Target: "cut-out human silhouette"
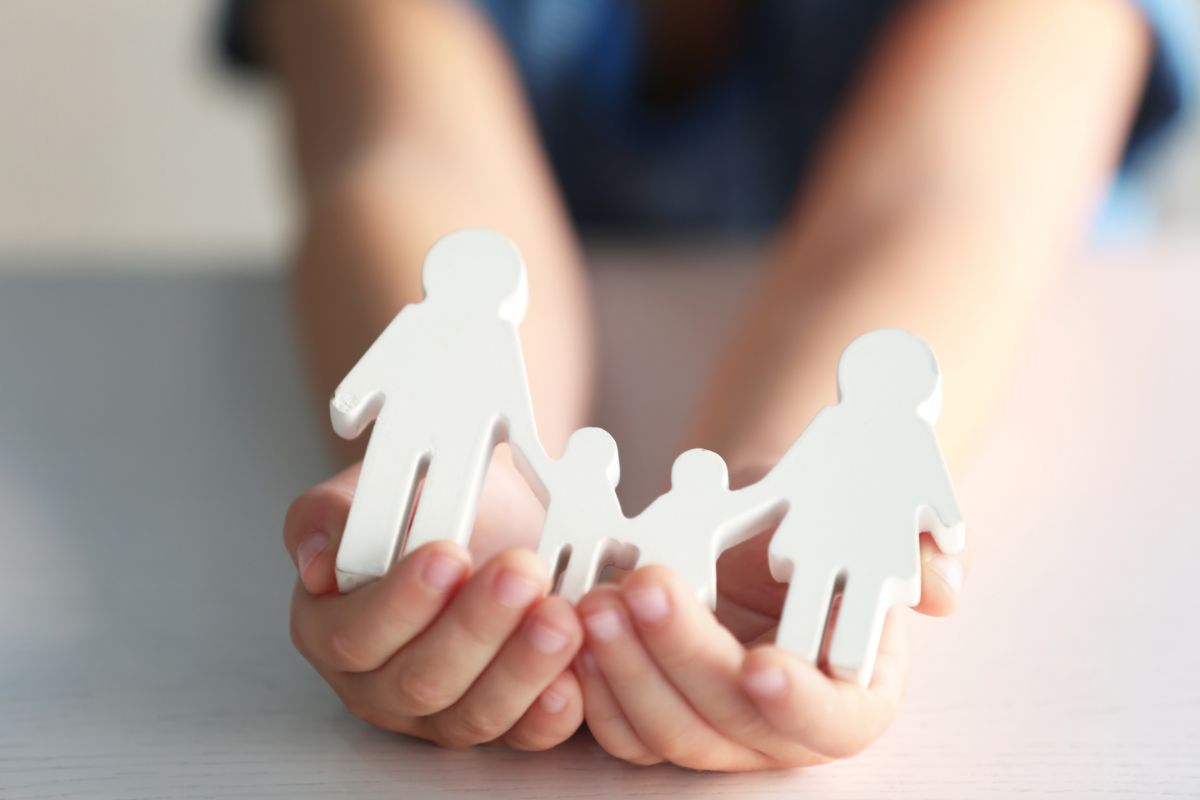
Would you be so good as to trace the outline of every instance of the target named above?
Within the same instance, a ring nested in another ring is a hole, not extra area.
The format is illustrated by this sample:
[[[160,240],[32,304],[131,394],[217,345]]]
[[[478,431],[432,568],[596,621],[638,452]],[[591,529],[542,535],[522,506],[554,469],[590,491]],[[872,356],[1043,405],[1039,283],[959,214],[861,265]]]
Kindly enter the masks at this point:
[[[517,327],[526,310],[528,293],[525,267],[515,246],[502,235],[481,229],[455,232],[436,242],[423,261],[424,300],[404,307],[340,384],[330,402],[332,426],[342,438],[355,438],[374,420],[374,425],[336,561],[339,587],[344,591],[385,574],[395,559],[401,535],[412,517],[404,547],[407,552],[437,538],[468,542],[482,485],[496,443],[508,439],[519,467],[544,502],[546,492],[537,475],[546,473],[548,461],[537,435]],[[423,471],[424,483],[413,514],[416,490]]]
[[[919,533],[929,531],[942,551],[957,554],[964,546],[964,526],[933,427],[940,410],[940,376],[932,351],[919,337],[901,330],[885,329],[863,334],[845,349],[838,367],[839,403],[822,410],[760,485],[762,490],[787,498],[788,508],[768,546],[770,569],[775,579],[789,584],[776,644],[816,664],[835,588],[842,594],[827,657],[830,671],[838,677],[865,685],[869,682],[886,612],[894,604],[916,605],[920,598]]]
[[[757,485],[734,491],[729,490],[727,466],[721,456],[709,450],[693,449],[680,454],[672,465],[670,490],[651,503],[642,513],[629,521],[629,540],[638,547],[638,567],[654,563],[671,566],[694,591],[698,600],[713,609],[716,602],[716,563],[720,553],[763,531],[780,512],[782,503],[777,494],[773,496]]]
[[[616,442],[601,428],[585,428],[574,432],[568,440],[563,455],[542,478],[550,497],[538,552],[553,571],[561,568],[556,593],[574,603],[592,588],[603,569],[610,566],[629,570],[637,560],[637,550],[623,538],[629,523],[624,515],[615,490],[619,480],[619,462]]]
[[[830,638],[828,665],[835,676],[865,684],[870,680],[885,614],[894,603],[916,604],[920,598],[919,534],[928,530],[942,551],[953,554],[964,548],[964,527],[932,425],[940,412],[940,378],[934,354],[920,338],[901,330],[877,330],[857,338],[844,352],[838,368],[839,404],[822,410],[774,468],[758,484],[730,491],[726,463],[713,451],[689,450],[674,460],[670,489],[632,520],[624,516],[615,491],[620,476],[616,444],[606,432],[592,427],[574,433],[561,460],[550,461],[538,440],[517,328],[527,304],[526,273],[517,248],[500,234],[480,230],[455,232],[434,244],[423,267],[424,301],[403,308],[337,389],[329,407],[335,432],[351,439],[375,422],[337,558],[338,585],[344,592],[388,572],[405,531],[405,551],[439,538],[468,543],[483,481],[495,444],[508,440],[517,464],[548,511],[538,551],[551,568],[561,568],[560,594],[576,601],[594,585],[602,568],[661,564],[675,569],[703,603],[716,607],[716,563],[721,552],[778,523],[767,548],[772,576],[789,583],[776,644],[816,663],[837,591],[842,598]]]

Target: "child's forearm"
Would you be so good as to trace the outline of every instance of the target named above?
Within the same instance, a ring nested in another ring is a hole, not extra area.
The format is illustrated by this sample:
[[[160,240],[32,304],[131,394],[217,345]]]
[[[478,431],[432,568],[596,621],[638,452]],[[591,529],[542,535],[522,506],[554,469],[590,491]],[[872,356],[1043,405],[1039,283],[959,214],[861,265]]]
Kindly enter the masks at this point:
[[[294,274],[299,325],[318,400],[323,408],[333,387],[403,305],[421,299],[420,268],[426,250],[437,238],[457,228],[484,226],[504,232],[520,246],[529,272],[530,304],[521,332],[539,430],[550,453],[558,453],[569,432],[582,423],[590,370],[588,314],[577,246],[541,155],[505,54],[478,17],[464,6],[419,1],[335,3],[283,0],[265,5],[257,20],[274,70],[285,90],[303,199],[301,241]]]
[[[779,236],[762,286],[716,375],[693,432],[696,442],[724,452],[734,470],[774,462],[821,406],[834,401],[836,363],[841,349],[859,333],[881,326],[905,327],[928,339],[940,358],[947,401],[939,428],[951,461],[972,440],[1002,382],[1025,319],[1059,264],[1067,260],[1116,161],[1144,73],[1149,38],[1135,12],[1120,0],[1069,0],[1049,6],[1037,0],[977,0],[971,4],[928,0],[914,6],[884,39]]]

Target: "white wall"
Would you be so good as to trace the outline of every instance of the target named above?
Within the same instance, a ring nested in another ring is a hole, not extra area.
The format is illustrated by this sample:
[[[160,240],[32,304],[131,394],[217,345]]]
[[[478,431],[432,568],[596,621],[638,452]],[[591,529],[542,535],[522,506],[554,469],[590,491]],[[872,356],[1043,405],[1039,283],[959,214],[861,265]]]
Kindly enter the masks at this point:
[[[285,228],[285,194],[268,93],[239,86],[214,67],[209,35],[215,4],[204,0],[0,0],[0,254],[52,254],[269,253],[282,242]]]
[[[199,256],[238,254],[269,263],[285,241],[287,223],[285,181],[272,115],[270,92],[235,82],[214,67],[210,36],[215,0],[0,0],[0,268],[15,254],[60,257],[79,263],[78,255],[122,258],[184,253]],[[1200,226],[1200,124],[1192,124],[1188,138],[1177,142],[1175,159],[1155,170],[1169,230],[1181,231]]]

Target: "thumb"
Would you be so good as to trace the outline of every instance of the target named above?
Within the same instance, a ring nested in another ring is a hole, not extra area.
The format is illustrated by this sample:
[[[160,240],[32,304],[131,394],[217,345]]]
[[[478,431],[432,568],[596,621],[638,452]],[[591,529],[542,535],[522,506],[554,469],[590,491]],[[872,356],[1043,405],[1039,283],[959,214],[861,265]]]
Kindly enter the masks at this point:
[[[956,610],[959,604],[966,564],[965,551],[956,555],[945,554],[937,546],[929,533],[922,533],[920,539],[921,589],[921,598],[915,610],[931,616],[945,616]]]
[[[335,570],[336,553],[348,515],[362,462],[349,467],[331,478],[308,489],[294,500],[287,511],[283,527],[284,544],[296,567],[300,582],[310,594],[321,595],[336,591],[337,585]]]

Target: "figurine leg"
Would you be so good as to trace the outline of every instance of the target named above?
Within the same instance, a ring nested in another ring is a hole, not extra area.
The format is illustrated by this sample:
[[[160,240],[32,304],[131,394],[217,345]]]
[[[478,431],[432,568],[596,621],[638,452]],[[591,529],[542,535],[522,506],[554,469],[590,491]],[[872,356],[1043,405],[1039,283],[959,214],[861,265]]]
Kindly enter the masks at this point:
[[[881,588],[878,581],[851,572],[838,612],[828,655],[829,670],[835,677],[865,686],[870,682],[887,608],[882,601]]]
[[[336,557],[336,571],[339,589],[344,592],[386,574],[395,559],[398,543],[411,514],[418,474],[425,453],[418,445],[405,437],[401,426],[392,424],[381,416],[376,422],[369,441],[357,484],[354,498]]]
[[[569,547],[569,543],[559,535],[562,525],[558,509],[552,505],[548,510],[539,539],[537,551],[540,558],[545,564],[552,578],[565,548]],[[572,598],[565,593],[570,575],[570,566],[575,554],[572,550],[568,555],[558,593],[573,602],[576,598]]]
[[[558,592],[559,595],[573,604],[577,603],[594,585],[597,569],[596,560],[593,554],[576,548],[572,548],[563,572]]]
[[[410,530],[404,545],[404,552],[410,552],[429,542],[439,540],[452,540],[465,547],[469,542],[491,450],[481,450],[463,455],[446,450],[434,454],[427,473]]]
[[[834,590],[837,573],[834,569],[821,570],[798,567],[793,571],[788,588],[775,645],[795,654],[812,664],[817,663]]]

